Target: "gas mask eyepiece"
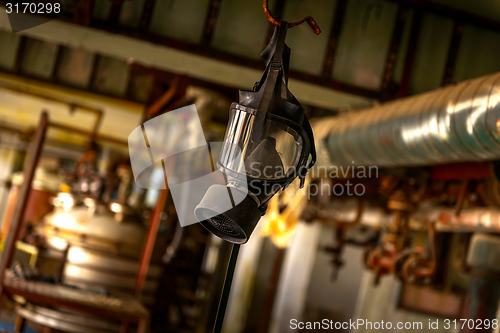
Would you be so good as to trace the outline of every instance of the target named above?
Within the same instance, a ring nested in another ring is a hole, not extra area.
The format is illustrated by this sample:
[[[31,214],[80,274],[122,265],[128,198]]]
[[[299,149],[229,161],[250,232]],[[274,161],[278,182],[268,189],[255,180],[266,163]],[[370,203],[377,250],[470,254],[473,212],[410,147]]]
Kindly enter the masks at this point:
[[[222,149],[217,160],[217,167],[224,175],[226,185],[212,185],[207,191],[194,212],[196,217],[204,227],[217,236],[227,241],[238,244],[246,243],[261,217],[265,213],[268,201],[281,190],[286,188],[296,177],[300,178],[302,187],[307,171],[314,165],[316,158],[313,133],[304,110],[288,88],[288,80],[290,49],[285,43],[288,23],[283,21],[276,29],[270,42],[261,55],[266,63],[266,69],[260,81],[256,83],[253,91],[239,91],[239,103],[232,103],[229,113],[229,120]],[[228,205],[221,198],[229,197],[232,205]]]

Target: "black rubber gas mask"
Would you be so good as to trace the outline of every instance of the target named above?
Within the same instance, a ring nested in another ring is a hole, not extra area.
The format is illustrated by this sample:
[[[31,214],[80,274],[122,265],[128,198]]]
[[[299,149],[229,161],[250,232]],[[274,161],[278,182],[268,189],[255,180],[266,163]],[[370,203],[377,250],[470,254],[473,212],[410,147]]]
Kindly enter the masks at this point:
[[[246,243],[260,218],[265,213],[269,199],[289,185],[298,176],[302,186],[308,170],[314,165],[316,158],[313,134],[304,110],[288,88],[288,78],[290,49],[285,43],[288,22],[282,22],[277,26],[269,44],[261,55],[267,64],[266,69],[260,81],[256,83],[253,91],[239,91],[239,103],[232,103],[229,113],[229,122],[220,154],[217,160],[217,168],[225,175],[226,185],[213,185],[208,189],[200,203],[195,209],[195,216],[205,228],[217,236],[230,242],[238,244]],[[230,208],[221,202],[221,198],[229,196],[232,204]]]

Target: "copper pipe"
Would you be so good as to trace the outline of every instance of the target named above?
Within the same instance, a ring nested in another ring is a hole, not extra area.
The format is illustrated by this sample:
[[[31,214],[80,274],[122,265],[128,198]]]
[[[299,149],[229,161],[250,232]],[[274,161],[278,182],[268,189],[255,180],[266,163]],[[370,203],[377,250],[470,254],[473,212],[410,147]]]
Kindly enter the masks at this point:
[[[5,131],[7,131],[18,134],[25,134],[26,132],[26,130],[25,130],[20,127],[13,124],[9,124],[4,122],[1,122],[0,125],[0,130]]]
[[[174,107],[173,103],[175,103],[177,98],[185,96],[185,92],[188,85],[190,81],[189,77],[182,75],[175,75],[169,88],[163,95],[150,106],[149,106],[145,112],[145,120],[148,120],[159,115],[164,110],[170,110]]]
[[[161,219],[167,199],[169,188],[167,181],[167,174],[171,174],[171,170],[175,165],[175,159],[170,157],[166,167],[163,159],[162,162],[162,166],[164,171],[165,183],[165,189],[161,190],[153,216],[148,231],[140,260],[138,273],[135,285],[135,294],[138,298],[141,296],[147,275],[151,258]]]
[[[417,267],[414,272],[415,276],[418,278],[428,277],[432,277],[435,273],[436,267],[436,259],[437,261],[435,242],[435,226],[433,222],[428,222],[428,244],[430,260],[426,264],[426,266],[422,267]]]
[[[98,130],[102,121],[103,115],[103,111],[100,109],[91,107],[76,103],[66,101],[53,97],[48,96],[38,93],[30,92],[22,89],[9,87],[3,87],[3,89],[9,90],[17,93],[26,94],[46,101],[60,103],[68,105],[72,113],[79,111],[90,113],[95,115],[96,117],[92,132],[88,132],[91,138],[95,137]]]
[[[168,192],[168,188],[160,191],[157,205],[155,209],[153,217],[150,224],[144,245],[143,251],[139,265],[139,268],[135,284],[135,296],[140,299],[145,282],[156,238],[158,229],[161,221],[161,216],[163,212]]]
[[[463,206],[463,203],[468,192],[469,184],[470,183],[467,179],[463,181],[461,186],[459,195],[456,203],[455,210],[455,214],[457,217],[459,216]]]
[[[430,276],[434,275],[437,259],[436,249],[435,232],[435,223],[431,221],[428,225],[428,244],[430,257],[431,261],[427,272],[428,276]]]
[[[291,28],[299,25],[305,22],[307,22],[312,30],[318,36],[321,32],[321,30],[314,19],[310,16],[308,16],[296,22],[288,23],[288,28]],[[263,0],[263,7],[264,13],[270,22],[276,26],[280,26],[281,22],[277,20],[269,9],[268,0]]]
[[[85,112],[91,113],[95,115],[95,122],[92,130],[90,133],[90,138],[91,140],[96,138],[98,130],[102,122],[103,115],[104,115],[102,110],[98,109],[94,109],[85,107],[78,106],[74,104],[70,104],[71,109],[70,110],[71,112],[75,112],[79,110]]]
[[[164,209],[167,198],[169,187],[167,181],[167,175],[171,173],[171,171],[175,164],[175,159],[170,158],[166,167],[164,159],[161,161],[164,173],[165,189],[160,191],[160,195],[149,227],[139,265],[139,269],[135,284],[135,293],[136,297],[140,297],[146,279],[153,250],[158,231],[159,225],[161,221],[161,216]],[[168,105],[172,100],[175,95],[179,93],[179,88],[185,90],[188,81],[186,77],[179,75],[175,77],[171,87],[161,98],[145,111],[144,115],[145,117],[144,122],[150,119],[151,116],[156,116],[157,112],[166,107],[168,112]],[[147,149],[150,149],[149,144]]]
[[[85,136],[86,136],[92,133],[87,130],[82,129],[68,125],[56,122],[50,122],[50,127],[78,134]],[[127,146],[129,142],[105,135],[95,134],[94,139],[98,140],[105,141],[120,145],[124,145]]]
[[[68,125],[57,122],[50,122],[47,126],[64,131],[75,133],[84,136],[91,136],[97,140],[110,142],[115,144],[128,146],[128,142],[120,139],[105,135],[101,135],[97,134],[94,136],[91,135],[95,132]],[[0,123],[0,130],[4,130],[9,131],[20,134],[24,134],[29,133],[28,130],[23,129],[14,125],[9,124],[5,123]]]

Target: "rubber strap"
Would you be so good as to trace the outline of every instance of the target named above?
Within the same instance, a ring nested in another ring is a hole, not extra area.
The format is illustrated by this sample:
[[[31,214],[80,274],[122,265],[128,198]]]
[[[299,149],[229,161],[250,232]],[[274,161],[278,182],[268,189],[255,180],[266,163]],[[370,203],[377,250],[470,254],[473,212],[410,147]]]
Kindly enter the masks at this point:
[[[283,62],[283,54],[285,47],[285,42],[288,24],[287,22],[283,21],[279,27],[277,27],[278,35],[276,49],[270,62],[268,75],[261,89],[264,89],[253,124],[253,131],[252,140],[255,145],[260,142],[262,133],[264,132],[264,124],[267,112],[275,95],[275,92],[278,87],[279,90],[277,96],[281,96],[281,85],[275,84],[282,78]]]

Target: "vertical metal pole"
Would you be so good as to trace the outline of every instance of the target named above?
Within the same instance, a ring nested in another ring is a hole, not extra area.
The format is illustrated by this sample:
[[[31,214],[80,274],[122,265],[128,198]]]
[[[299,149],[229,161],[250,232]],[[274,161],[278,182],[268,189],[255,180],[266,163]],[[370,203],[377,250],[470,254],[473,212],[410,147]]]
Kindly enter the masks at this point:
[[[420,34],[422,25],[423,17],[423,13],[420,9],[415,9],[413,14],[412,23],[408,46],[403,73],[403,76],[401,82],[400,89],[397,96],[398,98],[407,96],[413,71]]]
[[[149,28],[152,17],[154,6],[155,8],[155,0],[146,0],[144,3],[143,9],[139,25],[139,30],[142,31],[146,32]]]
[[[456,62],[458,55],[464,30],[464,24],[460,22],[454,21],[453,31],[447,57],[444,75],[443,73],[442,86],[448,85],[453,82],[453,77],[455,72]]]
[[[239,244],[233,244],[232,250],[227,270],[223,289],[220,300],[215,323],[213,330],[213,333],[220,333],[222,328],[223,323],[227,305],[232,283],[233,277],[240,246]]]
[[[398,55],[400,51],[400,47],[402,42],[407,19],[409,15],[409,8],[403,5],[400,5],[397,13],[387,56],[383,75],[381,87],[382,99],[390,99],[398,91],[394,91],[393,87],[394,73]]]
[[[474,333],[479,332],[488,333],[497,328],[493,324],[493,320],[497,319],[496,316],[499,305],[500,295],[500,267],[498,261],[500,254],[500,237],[491,234],[479,233],[475,233],[471,238],[466,259],[466,264],[470,269],[469,293],[468,302],[466,308],[466,317],[467,321],[461,328],[461,333]]]
[[[150,224],[144,245],[143,251],[140,259],[138,275],[137,276],[135,286],[135,296],[139,298],[141,296],[147,275],[152,254],[159,227],[161,220],[161,216],[164,209],[165,203],[167,199],[168,188],[160,191],[160,193],[153,217]]]
[[[9,232],[8,232],[1,256],[0,263],[0,298],[3,293],[3,278],[6,270],[9,266],[14,252],[15,244],[18,235],[22,226],[23,219],[31,189],[32,180],[33,180],[36,168],[41,154],[47,128],[49,124],[49,119],[47,111],[43,111],[40,118],[35,134],[34,139],[30,148],[27,162],[23,176],[23,182],[19,192],[19,198],[15,205]]]
[[[269,326],[271,320],[271,316],[275,301],[278,284],[281,273],[284,257],[286,250],[283,248],[279,248],[276,254],[273,266],[271,277],[268,283],[266,300],[263,313],[263,318],[259,330],[260,333],[264,333],[268,332]]]
[[[322,77],[325,79],[330,80],[332,76],[333,72],[336,53],[337,51],[343,24],[348,0],[338,0],[336,5],[335,10],[333,17],[333,22],[329,37],[323,65],[322,73]]]
[[[462,333],[473,333],[477,332],[488,333],[493,331],[491,323],[493,319],[496,319],[496,315],[500,298],[500,280],[491,278],[487,276],[482,276],[471,276],[469,287],[469,303],[467,309],[467,316],[468,322],[463,327]],[[485,328],[485,320],[489,320],[490,324],[488,329]]]
[[[201,45],[210,45],[212,39],[216,24],[222,0],[210,0],[209,7],[205,21]]]

